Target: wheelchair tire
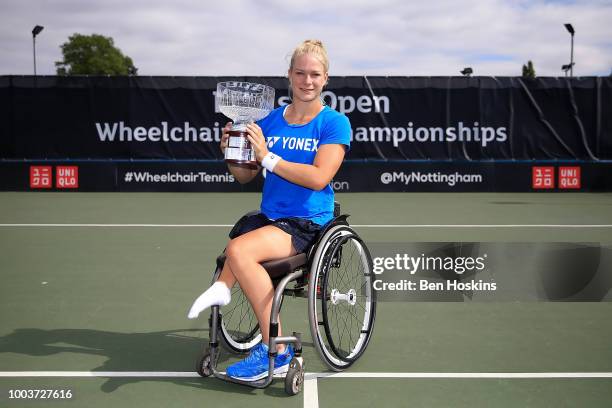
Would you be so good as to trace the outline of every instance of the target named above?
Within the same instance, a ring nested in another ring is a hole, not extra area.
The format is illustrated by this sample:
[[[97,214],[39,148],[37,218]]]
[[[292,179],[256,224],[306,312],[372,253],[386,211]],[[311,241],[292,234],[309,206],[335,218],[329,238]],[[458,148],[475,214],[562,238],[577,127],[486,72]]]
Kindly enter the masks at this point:
[[[197,362],[196,366],[196,370],[200,376],[204,377],[208,377],[213,374],[212,368],[211,365],[211,355],[210,351],[207,351]]]
[[[303,385],[304,379],[304,369],[297,358],[293,358],[290,363],[285,379],[285,391],[288,395],[293,396],[298,394],[301,390]]]
[[[364,352],[371,338],[375,319],[376,299],[373,283],[372,261],[370,253],[361,238],[347,225],[336,225],[327,231],[316,249],[310,268],[308,295],[310,329],[315,346],[325,364],[334,371],[341,371],[352,365]]]
[[[223,344],[231,351],[239,353],[247,353],[256,345],[261,342],[262,336],[259,330],[258,322],[249,302],[237,283],[231,290],[231,303],[220,308],[221,322],[219,329],[219,333]],[[217,280],[222,270],[218,267],[213,276],[213,283]]]

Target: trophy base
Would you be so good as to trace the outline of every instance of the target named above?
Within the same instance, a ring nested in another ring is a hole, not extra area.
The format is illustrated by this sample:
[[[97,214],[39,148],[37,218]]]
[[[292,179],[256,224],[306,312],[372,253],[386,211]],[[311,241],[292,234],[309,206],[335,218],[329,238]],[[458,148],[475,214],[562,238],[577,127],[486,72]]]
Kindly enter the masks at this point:
[[[225,163],[230,163],[234,165],[251,169],[257,169],[259,166],[257,162],[258,161],[249,161],[241,160],[229,159],[225,159]]]
[[[229,136],[228,142],[228,146],[225,151],[225,162],[253,169],[258,169],[258,164],[255,158],[255,153],[247,137],[247,132],[240,130],[233,130],[228,132]]]

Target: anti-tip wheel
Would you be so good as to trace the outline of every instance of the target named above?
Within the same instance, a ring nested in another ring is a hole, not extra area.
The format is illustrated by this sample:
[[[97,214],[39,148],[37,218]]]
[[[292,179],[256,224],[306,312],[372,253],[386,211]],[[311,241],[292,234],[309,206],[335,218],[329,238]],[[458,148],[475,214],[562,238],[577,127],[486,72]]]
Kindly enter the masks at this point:
[[[301,391],[304,380],[304,372],[303,368],[298,359],[294,358],[290,362],[287,374],[285,378],[285,390],[288,395],[292,396],[297,394]]]
[[[211,358],[210,351],[207,351],[198,361],[196,366],[196,370],[200,376],[205,377],[209,377],[213,372],[212,373],[211,362]]]

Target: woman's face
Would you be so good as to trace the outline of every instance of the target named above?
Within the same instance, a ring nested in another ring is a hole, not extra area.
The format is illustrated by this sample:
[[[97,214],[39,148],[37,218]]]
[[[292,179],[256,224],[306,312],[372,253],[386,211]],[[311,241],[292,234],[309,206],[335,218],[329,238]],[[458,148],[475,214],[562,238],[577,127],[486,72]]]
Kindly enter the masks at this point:
[[[322,90],[328,79],[328,74],[325,70],[324,66],[315,56],[308,54],[304,54],[297,57],[294,62],[294,66],[289,70],[288,74],[293,94],[293,98],[305,102],[309,102],[316,99],[318,100],[322,92]]]

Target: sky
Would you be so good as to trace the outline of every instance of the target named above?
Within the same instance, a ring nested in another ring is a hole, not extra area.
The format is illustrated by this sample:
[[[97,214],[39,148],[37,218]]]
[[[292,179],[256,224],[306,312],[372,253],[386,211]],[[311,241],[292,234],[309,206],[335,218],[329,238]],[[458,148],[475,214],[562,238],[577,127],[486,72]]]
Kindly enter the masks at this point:
[[[575,76],[611,75],[612,69],[612,0],[474,0],[468,1],[446,0],[354,0],[259,0],[209,0],[0,0],[0,74],[33,75],[32,27],[39,24],[45,28],[36,38],[37,74],[55,75],[55,62],[62,59],[60,47],[72,34],[99,34],[113,38],[116,46],[133,59],[139,75],[196,76],[242,75],[265,76],[282,76],[286,74],[291,52],[303,39],[321,39],[329,52],[331,76],[363,75],[400,76],[456,76],[465,67],[472,67],[476,76],[519,76],[523,64],[532,59],[537,76],[563,76],[561,66],[570,62],[570,35],[562,24],[571,23],[576,31],[574,44]]]

